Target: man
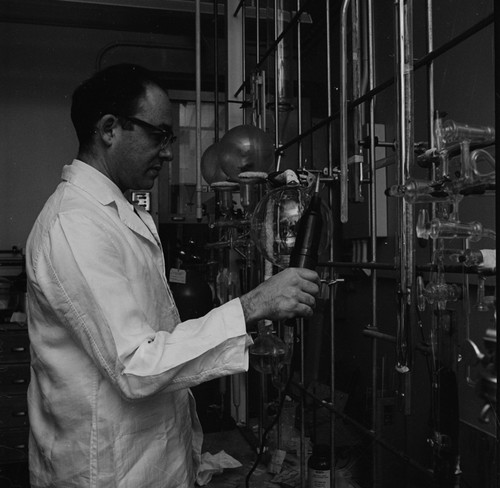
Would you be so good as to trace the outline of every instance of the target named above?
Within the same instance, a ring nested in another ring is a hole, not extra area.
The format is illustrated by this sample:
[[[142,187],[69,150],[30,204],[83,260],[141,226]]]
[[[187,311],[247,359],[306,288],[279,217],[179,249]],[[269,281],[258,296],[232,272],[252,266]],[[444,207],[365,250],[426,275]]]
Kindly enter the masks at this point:
[[[29,320],[32,360],[32,376],[28,393],[30,424],[30,474],[32,487],[64,487],[175,488],[192,487],[199,460],[202,438],[189,387],[211,379],[248,369],[247,325],[265,318],[272,320],[311,315],[320,284],[316,272],[288,268],[253,290],[197,319],[181,323],[165,277],[165,264],[157,230],[148,212],[130,205],[122,193],[129,189],[150,189],[164,164],[172,160],[172,108],[167,95],[149,71],[134,65],[117,65],[100,72],[77,88],[73,96],[71,116],[79,141],[79,153],[73,163],[63,168],[62,181],[38,217],[27,243]]]

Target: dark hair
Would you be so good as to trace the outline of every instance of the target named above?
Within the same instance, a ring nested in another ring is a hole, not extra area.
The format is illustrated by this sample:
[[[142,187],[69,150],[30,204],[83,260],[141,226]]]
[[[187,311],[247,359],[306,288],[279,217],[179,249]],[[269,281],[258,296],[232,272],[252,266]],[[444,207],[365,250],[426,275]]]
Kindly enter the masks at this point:
[[[83,82],[73,93],[71,111],[71,117],[81,148],[88,146],[94,132],[96,123],[104,114],[113,114],[125,116],[135,114],[138,108],[138,104],[148,85],[162,86],[154,73],[140,66],[132,64],[117,64],[104,69],[96,73],[89,79]]]

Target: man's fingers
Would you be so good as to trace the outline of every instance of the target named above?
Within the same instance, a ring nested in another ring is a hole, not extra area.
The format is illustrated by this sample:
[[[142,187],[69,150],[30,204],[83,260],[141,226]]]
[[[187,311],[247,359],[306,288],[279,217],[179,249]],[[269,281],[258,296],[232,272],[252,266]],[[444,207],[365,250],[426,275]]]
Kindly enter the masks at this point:
[[[320,284],[320,280],[319,276],[316,271],[305,268],[292,268],[295,269],[298,275],[299,276],[305,280],[315,283],[319,286]]]
[[[316,296],[319,294],[320,289],[320,285],[313,282],[304,280],[301,285],[302,292],[303,291],[311,295]]]

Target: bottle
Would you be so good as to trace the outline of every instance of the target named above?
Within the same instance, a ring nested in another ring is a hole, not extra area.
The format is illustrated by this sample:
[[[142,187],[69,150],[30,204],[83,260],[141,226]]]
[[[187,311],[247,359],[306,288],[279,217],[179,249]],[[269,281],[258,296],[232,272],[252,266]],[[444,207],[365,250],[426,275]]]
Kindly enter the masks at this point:
[[[331,484],[331,461],[330,446],[322,444],[318,444],[313,446],[313,452],[308,461],[308,488],[329,488]]]

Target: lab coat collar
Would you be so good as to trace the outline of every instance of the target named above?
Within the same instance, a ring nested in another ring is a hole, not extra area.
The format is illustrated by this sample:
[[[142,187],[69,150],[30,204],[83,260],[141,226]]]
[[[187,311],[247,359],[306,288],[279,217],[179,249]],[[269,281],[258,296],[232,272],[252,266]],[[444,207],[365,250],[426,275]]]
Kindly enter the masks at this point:
[[[127,200],[116,184],[112,182],[109,178],[93,167],[86,163],[75,158],[70,165],[65,165],[62,174],[62,179],[73,184],[87,193],[104,206],[115,204],[120,220],[134,232],[140,235],[161,248],[160,241],[155,224],[149,213],[137,205],[131,205]]]

